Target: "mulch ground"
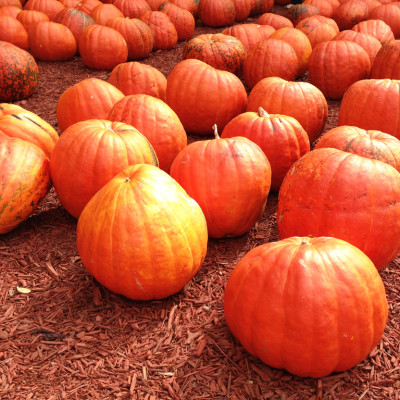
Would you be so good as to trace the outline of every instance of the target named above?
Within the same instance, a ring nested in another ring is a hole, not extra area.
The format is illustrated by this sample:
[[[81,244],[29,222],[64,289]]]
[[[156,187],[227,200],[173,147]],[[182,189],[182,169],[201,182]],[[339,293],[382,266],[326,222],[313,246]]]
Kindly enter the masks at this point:
[[[1,400],[116,399],[154,400],[159,399],[187,400],[204,399],[272,399],[276,400],[319,399],[400,399],[400,367],[399,362],[400,340],[400,257],[381,271],[389,302],[389,319],[381,342],[362,363],[347,371],[319,379],[305,379],[268,367],[247,353],[229,332],[224,319],[223,308],[224,288],[231,271],[244,254],[256,246],[279,239],[275,222],[277,195],[270,194],[264,215],[252,230],[240,238],[209,241],[207,257],[201,269],[194,278],[181,292],[162,301],[136,302],[114,294],[100,285],[88,274],[81,261],[76,246],[76,220],[63,209],[52,189],[35,213],[16,229],[0,237],[0,394]],[[17,103],[36,113],[57,129],[56,104],[61,93],[70,86],[88,77],[107,79],[110,71],[96,71],[85,68],[80,57],[61,63],[38,62],[41,82],[31,99]],[[182,43],[172,50],[154,52],[144,62],[156,67],[167,76],[174,65],[181,60]],[[336,126],[340,102],[329,102],[329,116],[325,131]],[[199,25],[195,34],[223,30],[206,28]],[[191,136],[190,141],[200,139]]]

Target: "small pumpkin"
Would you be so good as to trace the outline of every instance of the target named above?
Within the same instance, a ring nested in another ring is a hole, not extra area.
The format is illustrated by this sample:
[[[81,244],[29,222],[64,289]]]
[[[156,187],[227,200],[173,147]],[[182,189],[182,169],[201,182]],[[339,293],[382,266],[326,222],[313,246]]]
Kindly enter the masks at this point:
[[[205,218],[198,204],[190,198],[178,183],[163,171],[153,165],[137,164],[126,168],[94,195],[80,215],[77,226],[77,248],[82,261],[87,270],[99,282],[112,291],[135,300],[148,300],[165,298],[178,292],[189,282],[201,267],[207,251],[207,230]]]
[[[170,2],[166,2],[160,5],[159,11],[160,11],[166,14],[174,25],[176,29],[178,37],[178,41],[185,41],[190,39],[193,37],[195,30],[195,19],[190,11],[182,8]]]
[[[264,25],[270,25],[276,29],[287,27],[293,28],[294,26],[291,20],[281,15],[267,12],[263,14],[257,19],[257,24]]]
[[[368,20],[360,22],[351,28],[353,30],[371,35],[378,39],[382,44],[387,41],[395,39],[394,35],[389,25],[383,21],[378,19],[368,19]]]

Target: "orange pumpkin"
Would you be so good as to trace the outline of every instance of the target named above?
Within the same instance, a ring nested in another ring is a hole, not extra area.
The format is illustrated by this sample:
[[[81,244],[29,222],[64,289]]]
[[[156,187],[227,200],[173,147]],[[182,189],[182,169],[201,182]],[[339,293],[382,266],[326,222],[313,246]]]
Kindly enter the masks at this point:
[[[92,119],[79,122],[70,126],[64,131],[51,154],[50,165],[51,178],[62,206],[74,217],[78,218],[87,203],[97,191],[127,166],[135,164],[149,164],[159,166],[154,150],[148,140],[135,128],[127,124],[105,120]]]
[[[285,12],[284,16],[290,20],[293,24],[295,26],[303,19],[313,15],[320,15],[320,12],[318,8],[312,5],[310,5],[296,4],[290,8]]]
[[[160,11],[166,14],[174,25],[176,29],[178,37],[178,41],[185,41],[190,39],[193,37],[195,30],[195,20],[193,16],[189,11],[182,8],[172,3],[166,2],[160,6],[159,11]]]
[[[21,10],[17,17],[18,22],[19,20],[26,30],[28,32],[30,27],[34,24],[38,22],[40,22],[49,21],[49,17],[45,14],[42,12],[34,10]]]
[[[170,174],[200,206],[204,213],[206,219],[209,236],[215,238],[240,236],[250,230],[261,216],[266,204],[271,182],[271,168],[267,158],[260,147],[248,139],[241,136],[223,139],[219,137],[214,125],[215,139],[193,142],[178,154],[172,164]]]
[[[382,338],[388,315],[388,307],[383,281],[370,260],[357,248],[342,240],[328,237],[294,237],[258,246],[247,253],[234,268],[227,282],[224,299],[224,313],[229,329],[247,351],[272,367],[287,370],[293,374],[305,377],[321,378],[335,371],[344,371],[360,363],[374,348]]]
[[[90,15],[92,17],[96,24],[102,25],[106,25],[107,21],[112,18],[124,17],[124,15],[122,11],[114,5],[110,3],[102,3],[94,8],[91,12]]]
[[[321,15],[313,15],[315,16],[308,17],[302,20],[296,25],[296,29],[300,30],[306,35],[309,40],[312,47],[313,48],[319,43],[333,39],[338,33],[339,29],[333,19],[328,18]]]
[[[175,112],[165,103],[160,99],[144,94],[128,95],[118,101],[112,108],[107,118],[112,121],[120,121],[132,125],[142,133],[149,141],[156,152],[160,168],[168,173],[175,157],[187,144],[187,135],[181,122]]]
[[[50,21],[53,21],[58,13],[66,7],[59,1],[55,0],[29,0],[25,3],[24,8],[26,10],[34,10],[42,12],[48,16]]]
[[[236,14],[235,4],[233,0],[201,0],[198,7],[199,15],[200,20],[204,23],[204,25],[216,28],[231,25],[235,22]]]
[[[400,250],[400,203],[397,199],[400,195],[400,173],[387,163],[332,148],[319,148],[308,153],[295,162],[285,177],[280,189],[278,201],[277,222],[280,237],[285,238],[293,236],[329,236],[344,240],[356,246],[370,258],[377,269],[381,269],[394,259]],[[391,228],[386,230],[389,223]]]
[[[381,20],[387,24],[391,29],[393,33],[395,38],[400,37],[400,7],[393,4],[387,3],[389,4],[383,4],[378,6],[371,11],[370,18],[373,19]]]
[[[77,122],[90,119],[106,119],[113,105],[119,100],[124,97],[123,93],[113,85],[103,80],[96,78],[87,78],[70,87],[64,91],[58,99],[56,111],[59,129],[63,131],[71,125]]]
[[[14,18],[17,18],[17,16],[22,10],[21,8],[16,6],[8,5],[9,6],[4,6],[0,7],[0,16],[3,15],[10,16]]]
[[[112,4],[116,7],[122,12],[125,17],[130,18],[134,18],[139,19],[141,15],[148,11],[152,11],[149,5],[145,0],[137,0],[133,1],[129,0],[112,0]]]
[[[338,0],[304,0],[302,4],[307,5],[311,5],[317,7],[320,13],[320,15],[324,16],[328,18],[331,18],[334,14],[335,9],[340,6],[340,4]]]
[[[340,30],[346,30],[351,28],[358,23],[367,19],[369,15],[369,9],[366,3],[362,0],[346,0],[339,5],[335,10],[333,18],[338,25]]]
[[[94,195],[81,214],[77,226],[77,248],[82,261],[89,273],[109,290],[135,300],[148,300],[165,298],[181,290],[194,276],[202,264],[207,251],[207,230],[205,218],[198,204],[188,196],[181,186],[167,174],[155,166],[139,164],[128,167],[110,181]]]
[[[293,28],[294,26],[291,20],[281,15],[267,12],[267,13],[262,14],[257,20],[257,24],[264,25],[270,25],[276,29],[287,27]]]
[[[188,11],[192,14],[195,19],[198,17],[198,5],[199,1],[193,0],[171,0],[169,2],[183,9]],[[164,3],[164,2],[165,1],[161,2]]]
[[[240,22],[245,20],[249,17],[251,10],[251,1],[249,0],[233,0],[234,5],[235,9],[235,15],[236,13],[235,20],[236,22]]]
[[[47,194],[51,186],[50,172],[49,167],[49,160],[44,152],[37,146],[30,142],[14,137],[0,136],[0,234],[7,233],[16,227],[30,216]]]
[[[24,50],[29,50],[28,34],[26,30],[19,20],[13,17],[6,15],[0,15],[0,41],[7,42],[19,47]]]
[[[387,41],[395,39],[394,35],[389,25],[387,25],[384,21],[377,19],[368,19],[370,20],[363,21],[353,26],[352,29],[356,31],[371,35],[378,39],[382,44]]]
[[[399,62],[400,52],[400,40],[392,40],[384,43],[376,54],[373,65],[372,66],[370,78],[375,79],[381,79],[385,78],[392,79],[400,79],[400,66]]]

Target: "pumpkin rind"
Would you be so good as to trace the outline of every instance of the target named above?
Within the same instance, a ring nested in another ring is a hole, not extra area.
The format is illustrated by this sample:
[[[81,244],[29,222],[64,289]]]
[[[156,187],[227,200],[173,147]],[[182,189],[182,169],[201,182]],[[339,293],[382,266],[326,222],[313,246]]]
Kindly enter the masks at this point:
[[[341,240],[329,237],[293,237],[280,241],[267,243],[250,250],[238,263],[229,277],[224,296],[224,314],[229,328],[246,350],[274,368],[283,368],[295,375],[317,378],[328,375],[335,371],[344,371],[360,363],[381,340],[388,316],[388,307],[383,282],[370,260],[357,248]]]
[[[192,278],[202,265],[207,249],[207,231],[205,218],[198,204],[167,174],[154,166],[139,164],[125,169],[108,183],[92,198],[83,211],[78,221],[77,230],[77,245],[79,254],[86,269],[102,284],[112,291],[135,300],[146,300],[166,298],[182,289]]]

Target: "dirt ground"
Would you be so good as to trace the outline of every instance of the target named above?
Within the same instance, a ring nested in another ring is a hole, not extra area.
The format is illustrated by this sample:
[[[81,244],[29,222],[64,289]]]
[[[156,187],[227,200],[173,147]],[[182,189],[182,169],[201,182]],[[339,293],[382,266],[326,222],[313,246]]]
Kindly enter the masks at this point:
[[[245,253],[256,246],[279,239],[275,222],[277,195],[270,194],[264,215],[252,230],[240,238],[209,241],[207,257],[200,271],[180,293],[162,301],[136,302],[114,294],[97,283],[86,271],[80,260],[76,245],[76,220],[62,208],[53,189],[33,215],[12,232],[0,236],[0,394],[1,400],[116,399],[154,400],[159,399],[187,400],[204,399],[272,399],[276,400],[319,399],[400,399],[400,367],[399,362],[400,338],[400,258],[381,271],[389,302],[389,319],[381,342],[362,363],[347,371],[319,379],[301,379],[284,371],[270,368],[248,354],[228,331],[223,314],[223,292],[230,272]],[[16,103],[39,115],[57,129],[56,104],[61,93],[70,86],[88,77],[107,79],[110,71],[97,71],[86,68],[77,56],[69,62],[57,63],[39,62],[40,82],[36,92],[29,100]],[[181,60],[182,43],[172,50],[153,52],[148,59],[142,61],[159,69],[167,76],[175,64]],[[329,102],[329,116],[325,131],[336,126],[340,102]],[[222,31],[198,26],[195,34]],[[16,287],[30,288],[31,293],[20,293]]]

